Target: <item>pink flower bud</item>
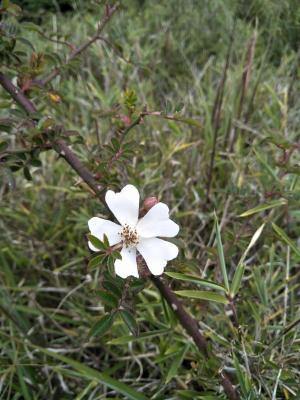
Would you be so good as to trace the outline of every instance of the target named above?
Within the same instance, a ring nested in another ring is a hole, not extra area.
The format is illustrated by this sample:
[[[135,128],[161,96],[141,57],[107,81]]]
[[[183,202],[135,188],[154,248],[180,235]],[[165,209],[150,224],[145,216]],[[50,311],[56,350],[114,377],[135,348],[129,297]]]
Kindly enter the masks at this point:
[[[129,117],[125,115],[121,115],[120,118],[120,119],[124,124],[125,126],[129,126],[132,122],[130,118],[131,117]]]
[[[145,199],[143,204],[143,208],[146,212],[150,210],[153,206],[157,204],[160,201],[155,197],[149,197]]]

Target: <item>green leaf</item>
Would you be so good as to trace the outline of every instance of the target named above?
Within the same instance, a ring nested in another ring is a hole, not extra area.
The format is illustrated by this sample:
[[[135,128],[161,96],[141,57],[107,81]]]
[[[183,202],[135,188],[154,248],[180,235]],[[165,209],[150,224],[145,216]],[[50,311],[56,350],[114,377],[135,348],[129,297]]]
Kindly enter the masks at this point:
[[[106,249],[110,247],[107,235],[105,234],[104,233],[103,240],[103,241],[105,248]]]
[[[259,238],[264,228],[265,224],[264,222],[256,231],[251,239],[250,243],[249,244],[242,256],[239,262],[239,264],[242,264],[244,261],[251,248],[253,247]]]
[[[197,276],[173,272],[165,272],[166,275],[172,278],[193,283],[198,284],[209,287],[213,289],[222,290],[220,291],[226,292],[226,290],[223,286],[211,281],[199,278]]]
[[[231,284],[231,291],[230,293],[233,298],[237,293],[241,285],[242,279],[244,274],[245,266],[244,264],[238,264]]]
[[[6,9],[8,8],[10,4],[10,0],[2,0],[2,6],[5,10]]]
[[[23,22],[21,26],[22,26],[22,28],[26,29],[26,30],[39,32],[40,31],[40,27],[37,25],[31,22],[26,22],[28,21],[24,22]]]
[[[24,177],[28,180],[30,180],[28,181],[32,180],[32,178],[29,168],[25,166],[23,170]]]
[[[112,270],[114,266],[115,260],[113,257],[109,256],[108,258],[107,256],[107,264],[108,268]]]
[[[20,6],[16,4],[12,3],[9,0],[9,7],[8,7],[11,13],[15,15],[13,16],[17,16],[22,13],[22,10]]]
[[[210,396],[205,394],[206,395],[201,396],[200,393],[200,392],[193,390],[185,389],[181,389],[183,390],[176,390],[176,392],[175,392],[177,396],[176,399],[185,400],[216,400],[215,396],[214,395]]]
[[[89,264],[88,262],[88,267],[89,269],[93,269],[98,266],[102,263],[104,258],[105,258],[105,255],[101,254],[99,255],[97,255],[90,259]]]
[[[189,348],[189,344],[185,345],[180,352],[176,355],[171,365],[167,375],[165,383],[169,383],[171,379],[177,375],[178,370],[181,365],[183,360],[186,353]]]
[[[216,293],[208,291],[188,290],[181,290],[179,291],[175,291],[176,294],[180,296],[185,297],[204,300],[217,302],[219,303],[228,304],[228,300],[225,296],[218,293]]]
[[[19,380],[21,392],[25,400],[32,400],[32,398],[30,394],[29,389],[26,382],[26,377],[25,368],[21,366],[17,366],[17,372]]]
[[[214,214],[215,218],[215,225],[216,233],[217,249],[219,258],[220,266],[224,281],[224,284],[227,291],[229,291],[229,284],[227,272],[226,267],[224,254],[222,242],[221,238],[220,229],[216,213]]]
[[[115,151],[118,151],[120,148],[120,143],[116,138],[112,138],[111,141],[113,147]]]
[[[242,394],[247,398],[249,389],[247,379],[247,374],[245,374],[241,367],[239,362],[238,359],[234,353],[233,355],[233,361],[238,382],[239,382]]]
[[[8,147],[8,143],[4,141],[2,142],[0,142],[0,153],[5,151]]]
[[[45,54],[44,52],[44,60],[48,62],[46,63],[50,63],[56,66],[60,64],[61,62],[60,56],[56,53],[55,52],[51,53],[46,52]]]
[[[256,231],[253,236],[248,246],[242,256],[239,262],[237,267],[232,281],[231,286],[230,292],[233,297],[236,295],[240,287],[241,283],[244,273],[245,268],[244,263],[244,261],[251,248],[253,247],[259,238],[264,228],[265,224],[262,224]]]
[[[18,40],[27,46],[34,52],[35,52],[35,49],[32,43],[28,40],[22,37],[17,37]]]
[[[127,344],[132,341],[136,342],[143,341],[149,338],[156,337],[170,333],[170,329],[165,329],[161,330],[151,331],[144,333],[141,334],[137,337],[136,337],[128,335],[119,337],[108,342],[106,343],[113,345],[118,345]]]
[[[90,234],[87,235],[89,240],[92,244],[95,247],[100,250],[106,250],[106,248],[103,242],[101,241],[96,237]]]
[[[286,244],[290,246],[293,251],[300,257],[300,251],[296,244],[292,241],[282,229],[274,223],[272,223],[272,227],[273,229],[277,234]]]
[[[102,283],[103,288],[114,294],[117,298],[121,298],[122,294],[122,290],[121,289],[115,282],[111,282],[110,280],[104,280]]]
[[[116,250],[114,251],[109,255],[115,260],[118,260],[116,259],[122,260],[122,257],[119,251]]]
[[[275,173],[274,170],[267,162],[263,157],[257,150],[253,148],[253,150],[257,158],[261,164],[262,166],[265,170],[270,176],[273,180],[275,182],[279,182],[279,178],[278,177]]]
[[[194,127],[202,128],[203,126],[203,125],[200,121],[190,118],[183,118],[179,117],[178,120],[191,126],[196,126]]]
[[[0,129],[1,131],[9,133],[12,130],[13,126],[12,124],[7,124],[1,121],[0,124]],[[0,104],[0,109],[2,108],[6,108],[6,107],[3,107],[3,104]],[[7,108],[9,107],[7,104],[7,107]]]
[[[135,318],[134,317],[128,310],[120,310],[120,314],[123,320],[132,334],[135,336],[137,336],[139,331],[138,325]]]
[[[110,307],[115,308],[118,306],[118,298],[112,294],[106,291],[101,290],[97,290],[96,293],[100,298],[104,304]]]
[[[149,399],[141,393],[135,390],[123,383],[119,380],[115,380],[105,373],[102,373],[81,363],[70,358],[60,354],[33,344],[29,344],[29,346],[45,354],[70,366],[77,371],[84,377],[93,380],[97,380],[98,382],[103,384],[120,394],[124,395],[126,399],[135,400],[145,400]]]
[[[248,210],[239,215],[241,216],[239,217],[246,217],[265,210],[269,209],[273,209],[273,208],[285,205],[288,203],[286,199],[282,198],[282,199],[275,200],[268,203],[262,204],[258,206]]]
[[[113,323],[114,318],[114,314],[106,314],[108,315],[104,315],[100,320],[95,323],[93,327],[92,327],[89,335],[92,337],[93,336],[103,336],[111,327]]]
[[[29,161],[31,165],[35,167],[39,167],[42,166],[42,163],[39,159],[35,158],[31,158],[33,159],[29,159],[31,160]]]

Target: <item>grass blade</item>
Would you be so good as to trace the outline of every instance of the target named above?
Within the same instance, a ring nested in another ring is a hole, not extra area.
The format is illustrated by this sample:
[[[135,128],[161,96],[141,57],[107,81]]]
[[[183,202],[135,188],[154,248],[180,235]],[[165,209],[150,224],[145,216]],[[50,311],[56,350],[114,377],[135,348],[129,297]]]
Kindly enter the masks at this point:
[[[297,246],[287,235],[281,228],[274,223],[272,223],[272,227],[273,229],[280,238],[295,252],[298,257],[300,257],[300,251]]]
[[[166,382],[166,384],[170,382],[172,378],[176,376],[179,368],[180,368],[181,365],[183,360],[186,353],[189,348],[189,344],[188,344],[182,348],[176,356],[173,361],[167,374],[165,384]]]
[[[239,262],[234,275],[233,279],[231,283],[231,287],[230,292],[232,297],[234,297],[237,293],[240,287],[241,283],[244,273],[245,268],[244,264],[243,264],[246,257],[250,250],[255,244],[259,238],[264,228],[265,224],[262,224],[256,231],[253,236],[248,246],[242,256]]]
[[[224,284],[225,287],[228,292],[229,290],[229,284],[227,272],[226,267],[224,254],[219,225],[216,213],[214,214],[215,218],[215,225],[216,233],[217,247],[220,265],[221,271],[223,276]]]
[[[163,330],[159,330],[147,332],[141,334],[137,337],[130,335],[123,336],[113,339],[107,343],[111,345],[118,345],[127,344],[132,341],[136,342],[141,341],[166,334],[170,333],[170,329],[161,329]]]
[[[89,334],[90,337],[95,336],[103,336],[111,327],[113,323],[113,314],[106,314],[108,315],[104,315],[99,321],[97,321],[91,329],[90,333]]]
[[[213,289],[222,290],[220,291],[226,292],[226,291],[225,287],[212,281],[207,280],[196,277],[198,276],[173,272],[165,272],[166,275],[172,278],[197,284],[198,284],[209,287]]]
[[[240,217],[246,217],[260,212],[265,210],[272,209],[277,207],[282,206],[287,204],[287,200],[282,198],[282,199],[275,200],[268,203],[263,204],[259,205],[240,214]]]
[[[212,301],[224,304],[228,304],[228,300],[225,296],[218,293],[208,291],[188,290],[182,290],[178,291],[175,291],[176,294],[180,296],[185,297],[210,301]]]
[[[50,350],[36,345],[30,344],[30,347],[34,348],[42,353],[47,355],[64,363],[70,366],[85,377],[89,379],[96,380],[114,390],[120,394],[125,395],[126,399],[135,400],[148,400],[143,394],[138,392],[127,385],[119,381],[112,378],[108,375],[100,372],[83,364],[68,357],[62,355]]]
[[[231,285],[230,293],[231,297],[234,297],[238,292],[241,285],[242,279],[244,274],[245,266],[244,264],[238,264],[238,265],[235,272]]]

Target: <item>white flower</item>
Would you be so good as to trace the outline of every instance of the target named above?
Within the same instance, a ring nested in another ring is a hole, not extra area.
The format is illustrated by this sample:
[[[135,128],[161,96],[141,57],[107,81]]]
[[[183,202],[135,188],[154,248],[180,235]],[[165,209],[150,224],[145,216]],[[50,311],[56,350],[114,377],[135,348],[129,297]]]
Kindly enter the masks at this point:
[[[121,260],[116,260],[114,265],[116,274],[123,278],[130,276],[139,277],[136,257],[138,251],[143,257],[150,271],[154,275],[161,275],[168,261],[176,258],[178,254],[178,246],[157,237],[172,237],[176,236],[179,230],[179,226],[169,218],[169,210],[167,205],[163,203],[158,203],[151,208],[144,217],[138,220],[139,210],[139,191],[132,185],[126,185],[118,194],[110,190],[106,194],[105,199],[108,206],[119,222],[120,225],[111,221],[96,217],[91,218],[88,222],[89,228],[92,235],[103,241],[104,234],[107,236],[110,246],[122,243]],[[89,242],[90,249],[94,251],[99,250]]]

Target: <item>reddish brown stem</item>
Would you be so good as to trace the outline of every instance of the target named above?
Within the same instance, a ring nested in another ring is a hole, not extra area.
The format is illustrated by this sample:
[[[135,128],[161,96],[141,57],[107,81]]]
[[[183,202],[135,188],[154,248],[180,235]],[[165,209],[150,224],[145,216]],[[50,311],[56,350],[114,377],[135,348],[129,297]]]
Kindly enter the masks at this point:
[[[206,357],[208,356],[208,349],[205,337],[201,334],[197,321],[188,314],[185,310],[182,304],[177,296],[163,280],[161,277],[151,276],[151,279],[162,295],[166,300],[176,315],[181,324],[187,332],[193,339],[196,345],[202,354]]]
[[[76,58],[82,53],[92,44],[97,41],[97,40],[102,39],[100,35],[103,30],[107,24],[119,7],[119,3],[115,5],[106,9],[108,10],[105,15],[105,16],[99,25],[96,32],[89,40],[82,44],[77,48],[72,51],[68,57],[64,65],[68,65],[72,60]],[[55,68],[48,76],[41,81],[42,85],[46,85],[51,81],[57,76],[60,74],[61,70],[60,68]]]
[[[18,105],[19,104],[27,113],[28,114],[32,114],[36,112],[37,111],[35,106],[30,100],[25,97],[23,93],[20,89],[13,85],[13,84],[4,74],[0,72],[0,83],[4,89],[8,92]]]

